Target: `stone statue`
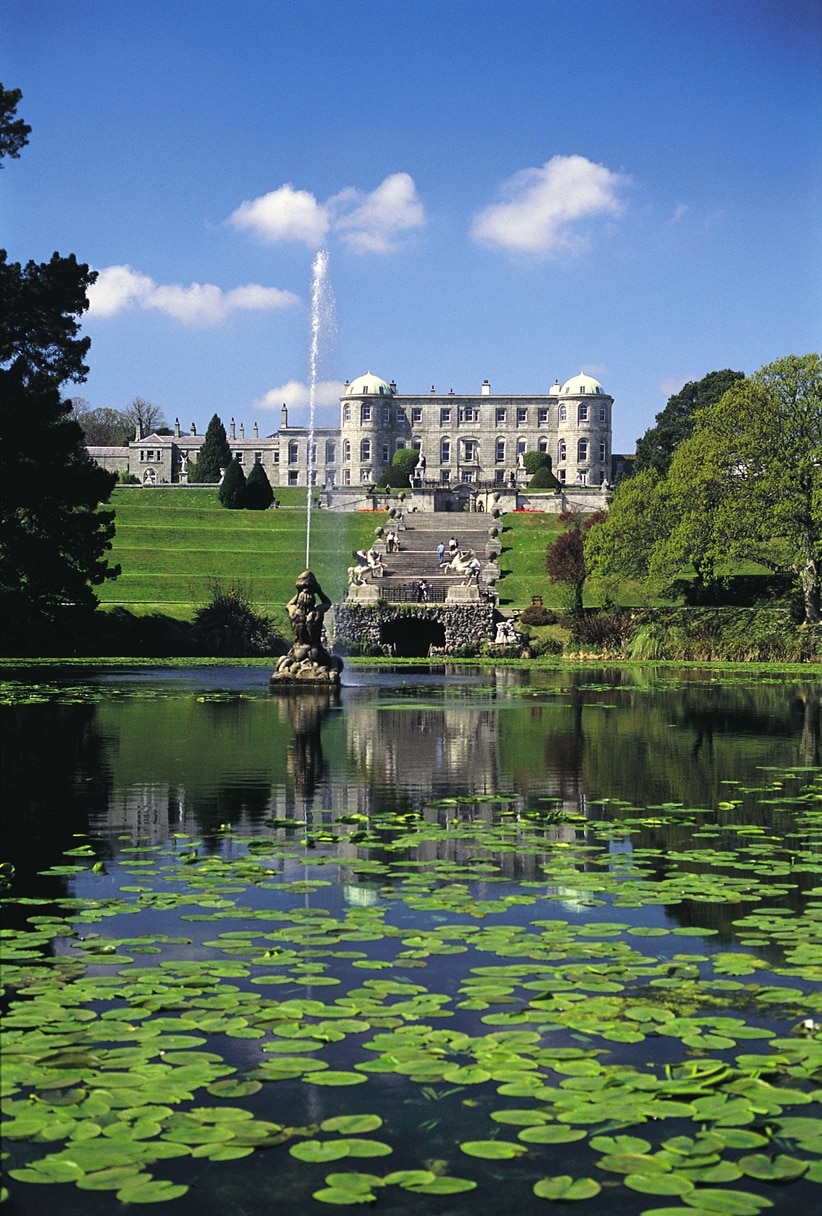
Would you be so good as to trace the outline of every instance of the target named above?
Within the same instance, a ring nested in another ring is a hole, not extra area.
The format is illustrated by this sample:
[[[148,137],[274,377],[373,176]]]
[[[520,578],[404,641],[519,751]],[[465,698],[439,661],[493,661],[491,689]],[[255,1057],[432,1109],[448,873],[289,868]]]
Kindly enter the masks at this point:
[[[325,594],[311,571],[305,570],[296,580],[297,593],[286,606],[292,626],[294,641],[288,653],[279,660],[270,680],[271,687],[293,684],[338,685],[343,664],[338,656],[329,655],[322,643],[324,616],[331,607],[331,601]]]

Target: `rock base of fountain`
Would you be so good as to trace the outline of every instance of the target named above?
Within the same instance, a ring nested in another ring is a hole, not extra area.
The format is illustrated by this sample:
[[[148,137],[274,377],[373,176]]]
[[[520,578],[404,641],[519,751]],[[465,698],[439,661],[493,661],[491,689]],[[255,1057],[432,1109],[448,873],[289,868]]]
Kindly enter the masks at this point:
[[[321,643],[324,615],[331,605],[312,572],[304,571],[296,581],[297,593],[286,607],[292,624],[294,642],[287,654],[280,659],[270,678],[269,687],[275,690],[319,687],[334,688],[339,686],[343,662],[339,657],[330,655]]]

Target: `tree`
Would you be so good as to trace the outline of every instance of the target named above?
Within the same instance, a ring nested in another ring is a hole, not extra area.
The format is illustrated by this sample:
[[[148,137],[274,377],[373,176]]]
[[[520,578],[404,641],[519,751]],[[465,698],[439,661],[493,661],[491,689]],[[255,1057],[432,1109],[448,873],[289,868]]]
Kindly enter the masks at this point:
[[[126,446],[133,437],[134,430],[124,412],[106,407],[91,408],[84,398],[73,398],[71,402],[72,408],[72,417],[80,424],[86,446],[106,446],[121,447]]]
[[[230,509],[243,509],[246,505],[246,479],[241,465],[235,457],[229,463],[226,469],[225,475],[218,491],[218,495],[223,507]]]
[[[274,500],[274,494],[269,479],[261,462],[255,462],[246,481],[246,508],[252,510],[267,510],[272,504]]]
[[[532,475],[536,473],[540,468],[547,467],[550,471],[552,467],[551,456],[546,452],[535,450],[529,450],[524,453],[524,467],[527,474]]]
[[[227,469],[232,459],[231,449],[228,443],[225,428],[216,413],[209,423],[195,468],[190,474],[190,480],[199,483],[217,484],[220,480],[221,472]]]
[[[667,472],[674,452],[679,444],[692,434],[696,412],[716,403],[735,382],[745,378],[743,373],[726,369],[709,373],[699,381],[687,383],[680,391],[670,397],[664,409],[656,415],[656,425],[648,429],[637,442],[634,469],[636,473],[651,467],[664,476]]]
[[[18,158],[22,149],[28,142],[28,137],[32,128],[22,120],[15,117],[18,104],[23,96],[19,89],[6,90],[0,82],[0,168],[4,157]]]
[[[585,535],[606,517],[603,511],[585,515],[580,512],[563,512],[559,517],[560,522],[568,525],[566,531],[560,534],[554,542],[548,546],[546,554],[546,571],[551,578],[566,585],[571,593],[572,601],[571,610],[574,616],[581,616],[583,611],[583,593],[584,585],[590,572],[585,559]]]
[[[665,536],[655,545],[649,565],[651,575],[672,577],[688,563],[708,569],[727,562],[753,561],[773,571],[792,571],[801,591],[805,623],[820,620],[820,583],[822,579],[822,359],[815,353],[802,356],[789,356],[764,367],[746,380],[737,380],[717,403],[696,413],[693,435],[676,449],[664,487],[668,524]]]
[[[410,486],[410,476],[418,463],[419,453],[415,448],[403,448],[397,450],[394,454],[391,466],[381,476],[377,484],[382,487],[388,486],[406,488]]]
[[[156,405],[137,395],[125,408],[123,414],[131,429],[130,440],[138,436],[142,438],[152,433],[167,429],[164,416],[162,410]]]
[[[631,477],[621,480],[615,491],[607,514],[599,524],[588,532],[585,542],[585,559],[590,571],[600,577],[643,579],[647,577],[654,546],[666,535],[668,515],[663,493],[661,489],[662,478],[655,468],[649,467]]]

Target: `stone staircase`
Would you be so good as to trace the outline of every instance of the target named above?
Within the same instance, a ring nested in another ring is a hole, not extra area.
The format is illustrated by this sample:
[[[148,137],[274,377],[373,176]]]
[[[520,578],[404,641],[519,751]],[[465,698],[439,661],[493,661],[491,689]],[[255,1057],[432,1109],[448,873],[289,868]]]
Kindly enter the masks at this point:
[[[445,602],[450,587],[463,587],[466,575],[451,572],[438,564],[437,547],[442,542],[446,547],[445,561],[448,562],[448,543],[451,536],[458,540],[460,551],[473,550],[481,564],[479,594],[482,599],[495,599],[495,583],[499,576],[499,568],[495,559],[499,551],[499,539],[490,537],[490,529],[496,525],[492,516],[480,514],[405,514],[403,524],[397,532],[400,547],[399,552],[383,553],[385,575],[377,581],[380,596],[390,602],[413,602],[416,598],[415,585],[423,578],[428,585],[428,602]],[[375,546],[380,553],[385,547],[382,542]]]

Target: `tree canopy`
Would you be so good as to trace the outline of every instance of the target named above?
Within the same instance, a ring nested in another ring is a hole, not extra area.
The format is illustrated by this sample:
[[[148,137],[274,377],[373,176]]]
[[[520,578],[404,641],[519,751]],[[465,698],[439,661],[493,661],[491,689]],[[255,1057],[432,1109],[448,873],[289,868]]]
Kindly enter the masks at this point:
[[[224,478],[219,488],[218,497],[223,507],[230,509],[243,509],[246,505],[246,479],[241,465],[235,456],[229,463],[226,469]]]
[[[274,494],[269,479],[261,462],[255,462],[250,471],[246,483],[246,498],[245,505],[248,510],[267,510],[272,504],[274,500]]]
[[[20,89],[13,89],[7,90],[0,82],[0,168],[4,157],[18,158],[22,149],[28,142],[28,137],[32,128],[22,120],[16,117],[17,107],[22,97]]]
[[[221,470],[226,470],[231,462],[232,456],[225,429],[218,415],[214,414],[208,426],[195,468],[190,475],[190,480],[200,483],[215,484],[220,482]]]
[[[406,488],[410,487],[410,477],[418,462],[419,452],[413,448],[403,448],[397,450],[394,454],[391,465],[388,470],[384,471],[377,484],[382,487],[389,485],[393,487]]]
[[[667,473],[674,451],[692,432],[697,411],[717,402],[736,381],[745,377],[743,373],[726,369],[709,373],[699,381],[689,382],[677,393],[670,397],[664,409],[656,415],[656,423],[637,441],[634,467],[635,473],[651,467],[663,475]]]
[[[629,569],[636,575],[644,574],[663,587],[691,569],[704,583],[729,563],[754,562],[771,571],[791,571],[801,592],[804,618],[807,623],[819,621],[822,566],[822,360],[815,354],[786,357],[766,366],[748,378],[736,378],[720,400],[697,411],[691,436],[678,445],[664,477],[650,469],[619,486],[606,521],[591,536],[585,551],[597,574],[606,575]]]
[[[575,617],[583,614],[583,595],[584,585],[590,572],[585,553],[585,537],[593,527],[604,519],[604,513],[599,511],[586,516],[576,510],[561,513],[558,520],[568,526],[548,547],[546,553],[546,571],[553,580],[563,583],[568,588],[571,598],[570,608]]]
[[[86,291],[97,275],[73,256],[54,254],[48,263],[14,263],[0,250],[0,636],[5,653],[31,653],[65,641],[78,617],[98,605],[92,587],[120,572],[104,559],[113,535],[113,513],[96,509],[108,499],[116,478],[89,459],[80,425],[71,416],[72,402],[61,397],[60,386],[66,381],[83,382],[88,370],[85,360],[91,340],[79,336],[79,318],[87,306]]]

